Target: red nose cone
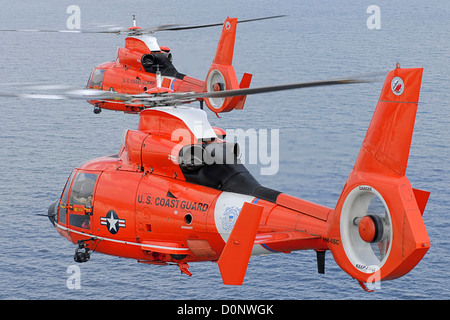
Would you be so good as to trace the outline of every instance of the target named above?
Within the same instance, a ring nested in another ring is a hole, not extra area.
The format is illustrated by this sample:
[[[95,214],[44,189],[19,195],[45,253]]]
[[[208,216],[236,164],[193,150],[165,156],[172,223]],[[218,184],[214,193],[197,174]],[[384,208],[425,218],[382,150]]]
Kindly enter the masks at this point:
[[[373,220],[370,216],[364,216],[360,221],[358,226],[359,234],[362,240],[366,242],[370,242],[374,241],[376,234],[376,228],[375,224]]]

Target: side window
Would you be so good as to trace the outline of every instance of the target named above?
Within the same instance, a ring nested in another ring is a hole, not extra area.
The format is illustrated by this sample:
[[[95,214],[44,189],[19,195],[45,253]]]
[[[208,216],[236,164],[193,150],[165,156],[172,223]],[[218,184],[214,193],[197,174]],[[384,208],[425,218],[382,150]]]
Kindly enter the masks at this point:
[[[87,83],[86,88],[92,88],[91,83],[92,78],[92,74],[91,74],[88,79]]]
[[[86,229],[90,229],[90,221],[93,209],[92,204],[95,185],[99,174],[79,172],[76,176],[74,181],[72,187],[70,195],[70,204],[69,211],[70,215],[69,220],[70,225],[77,227]]]
[[[67,181],[62,194],[59,208],[58,217],[58,221],[65,224],[66,222],[66,218],[68,202],[68,195],[71,184],[76,171],[74,170],[71,174]]]

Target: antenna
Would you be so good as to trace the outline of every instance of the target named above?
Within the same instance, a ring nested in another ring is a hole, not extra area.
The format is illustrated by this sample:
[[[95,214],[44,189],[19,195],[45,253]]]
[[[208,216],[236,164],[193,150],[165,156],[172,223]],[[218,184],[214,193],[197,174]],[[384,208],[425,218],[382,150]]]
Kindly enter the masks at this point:
[[[133,27],[136,27],[136,19],[134,14],[133,17]]]

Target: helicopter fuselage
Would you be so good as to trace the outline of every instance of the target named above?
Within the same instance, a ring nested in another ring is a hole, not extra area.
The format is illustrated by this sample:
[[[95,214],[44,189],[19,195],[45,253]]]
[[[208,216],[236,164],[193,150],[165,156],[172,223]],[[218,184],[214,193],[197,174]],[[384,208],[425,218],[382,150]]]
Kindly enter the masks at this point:
[[[306,249],[327,250],[330,240],[325,237],[328,217],[332,210],[282,193],[262,186],[257,182],[239,161],[236,147],[219,138],[207,121],[204,110],[181,107],[181,108],[147,109],[140,114],[139,130],[129,130],[125,132],[119,154],[97,158],[74,170],[70,176],[60,199],[54,206],[56,216],[52,219],[59,233],[74,243],[82,242],[92,251],[136,259],[141,262],[157,264],[175,263],[181,266],[188,262],[199,261],[218,261],[245,202],[262,207],[262,213],[257,225],[257,233],[251,254],[262,254]],[[206,159],[213,149],[216,154],[220,150],[225,153],[214,162]],[[193,130],[194,119],[202,120],[202,128]],[[226,155],[232,159],[232,163],[222,162]],[[175,126],[178,132],[177,136],[173,134]]]
[[[152,92],[150,90],[158,86],[169,89],[174,92],[202,92],[204,89],[204,81],[188,76],[178,72],[172,63],[172,55],[168,47],[160,47],[155,37],[147,35],[141,35],[126,38],[124,48],[119,48],[117,57],[115,61],[103,63],[95,67],[88,80],[86,88],[130,94],[139,94]],[[88,102],[96,107],[99,112],[102,109],[107,109],[132,113],[140,112],[143,108],[143,104],[131,102],[127,103],[115,101],[104,101],[92,100]],[[157,72],[161,73],[161,79],[157,80]]]

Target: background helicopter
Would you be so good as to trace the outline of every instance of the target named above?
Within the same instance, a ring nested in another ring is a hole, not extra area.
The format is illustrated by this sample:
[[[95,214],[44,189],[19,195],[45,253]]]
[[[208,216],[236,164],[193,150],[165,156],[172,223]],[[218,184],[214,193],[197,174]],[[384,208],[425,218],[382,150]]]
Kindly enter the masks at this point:
[[[172,62],[172,54],[169,48],[159,46],[155,37],[150,35],[158,31],[176,31],[211,27],[224,25],[222,23],[192,26],[179,26],[169,25],[143,29],[136,25],[135,15],[133,18],[133,27],[125,29],[121,28],[106,33],[127,34],[124,48],[119,48],[116,61],[102,64],[95,68],[88,81],[87,88],[113,91],[128,94],[151,93],[184,92],[195,92],[229,90],[250,87],[251,75],[245,72],[239,84],[232,63],[236,30],[229,22],[225,23],[215,56],[205,81],[199,80],[181,73],[176,69]],[[98,113],[102,108],[130,112],[142,111],[144,105],[111,103],[104,101],[90,101],[95,107],[93,112]],[[215,112],[229,111],[235,108],[242,109],[246,98],[240,98],[231,100],[216,102],[210,99],[206,100],[206,105]],[[283,15],[237,21],[239,23],[249,22],[283,17]],[[202,105],[204,100],[199,98]]]
[[[67,95],[73,97],[93,95],[99,100],[88,100],[94,107],[94,113],[99,114],[102,109],[106,109],[131,113],[138,113],[150,105],[122,98],[124,96],[116,96],[117,93],[121,94],[134,95],[138,98],[148,96],[172,93],[213,92],[246,88],[250,86],[252,74],[244,73],[239,84],[232,63],[236,32],[236,25],[229,19],[222,23],[217,23],[191,26],[165,25],[144,29],[137,26],[135,17],[133,14],[133,26],[128,28],[114,28],[103,31],[74,30],[70,31],[33,30],[32,32],[71,32],[80,33],[127,34],[124,48],[119,48],[115,61],[102,63],[93,69],[85,88],[108,92],[81,92],[73,88],[69,90],[66,86],[44,85],[29,85],[28,89],[46,90],[50,88],[54,90],[60,90],[55,94],[42,93],[34,97],[58,98],[58,95]],[[216,52],[205,81],[194,78],[178,72],[172,62],[172,54],[168,47],[159,46],[157,40],[152,34],[163,31],[176,31],[214,27],[224,25]],[[199,100],[203,109],[203,101],[215,113],[226,112],[236,109],[242,109],[245,102],[245,96],[230,98],[205,99],[201,97],[184,100],[185,103]],[[277,15],[268,17],[240,20],[235,23],[243,23],[285,17],[285,15]],[[1,31],[31,31],[14,29]],[[167,105],[167,101],[163,101],[161,105]]]
[[[124,48],[119,48],[118,59],[114,62],[105,63],[95,68],[88,81],[86,90],[57,85],[45,84],[27,84],[28,93],[0,92],[0,96],[39,99],[66,99],[85,100],[94,105],[94,113],[100,113],[102,108],[129,113],[138,113],[147,108],[174,106],[195,101],[199,101],[202,110],[204,101],[210,110],[217,114],[243,108],[247,95],[311,87],[369,82],[374,81],[365,76],[332,79],[249,88],[252,75],[245,72],[239,85],[236,76],[232,63],[238,18],[227,18],[223,24],[221,36],[205,82],[193,78],[178,74],[168,59],[168,52],[162,52],[156,42],[156,38],[148,36],[148,33],[165,30],[179,30],[217,26],[213,24],[189,27],[162,27],[147,29],[133,27],[126,29],[129,35],[126,41],[128,45]],[[281,15],[240,21],[247,22],[283,17]],[[115,33],[120,34],[125,31],[121,29],[116,31],[106,31],[106,33]],[[141,70],[146,64],[149,69]],[[144,86],[143,79],[150,87]],[[128,54],[134,58],[125,58]],[[16,30],[2,30],[6,31],[18,31]],[[53,89],[53,93],[48,92]],[[178,84],[174,85],[177,80]]]

